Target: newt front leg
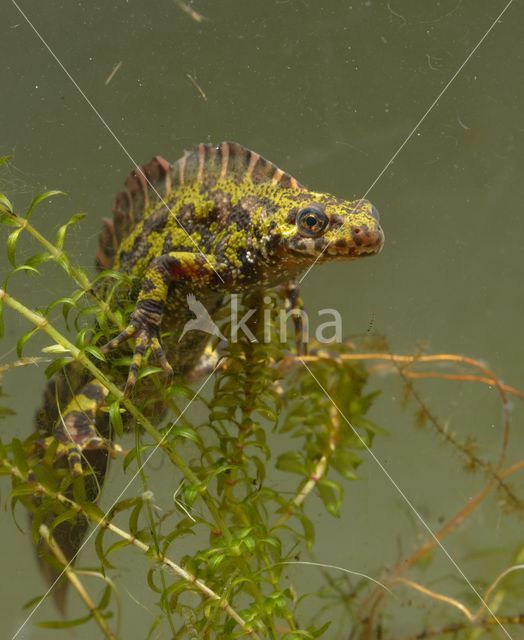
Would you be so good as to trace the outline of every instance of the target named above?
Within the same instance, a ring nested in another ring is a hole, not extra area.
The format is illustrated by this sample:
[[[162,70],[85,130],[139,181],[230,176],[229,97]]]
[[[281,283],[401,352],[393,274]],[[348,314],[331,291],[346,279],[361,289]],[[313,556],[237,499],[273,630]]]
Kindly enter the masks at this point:
[[[105,354],[130,338],[135,336],[135,347],[124,393],[128,394],[136,382],[143,355],[149,347],[154,356],[169,377],[173,376],[173,370],[166,357],[160,342],[159,331],[170,285],[177,282],[199,286],[205,286],[217,276],[213,266],[214,258],[203,254],[186,252],[171,252],[160,256],[151,261],[144,275],[141,288],[134,311],[131,315],[128,326],[117,336],[101,348]]]

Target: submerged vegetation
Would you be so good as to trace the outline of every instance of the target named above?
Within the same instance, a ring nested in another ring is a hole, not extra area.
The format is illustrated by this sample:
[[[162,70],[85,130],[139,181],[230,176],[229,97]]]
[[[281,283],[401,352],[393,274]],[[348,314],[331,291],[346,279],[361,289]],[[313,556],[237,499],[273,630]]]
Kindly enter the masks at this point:
[[[497,575],[482,575],[475,581],[477,596],[461,578],[454,593],[440,591],[419,569],[433,560],[433,553],[496,491],[502,518],[523,517],[524,497],[508,481],[524,467],[524,460],[507,461],[510,426],[510,396],[524,398],[523,393],[503,383],[479,361],[451,354],[397,356],[382,341],[364,353],[354,341],[326,349],[313,343],[309,355],[300,357],[275,337],[269,343],[261,338],[262,313],[269,313],[277,325],[278,297],[262,305],[263,292],[244,296],[244,305],[260,311],[248,320],[258,343],[239,333],[239,342],[228,344],[215,372],[188,387],[177,381],[167,388],[158,367],[149,366],[140,375],[151,379],[155,394],[124,396],[119,382],[128,362],[114,362],[114,377],[96,345],[110,338],[116,327],[123,330],[128,312],[125,296],[133,282],[116,272],[105,271],[92,280],[64,250],[67,232],[82,219],[74,215],[50,241],[32,219],[40,204],[60,194],[56,191],[37,196],[24,216],[17,215],[11,202],[0,193],[1,223],[9,230],[5,247],[11,267],[0,285],[0,332],[3,313],[17,313],[29,322],[29,330],[18,338],[15,358],[0,365],[0,417],[15,420],[8,398],[2,395],[2,380],[14,367],[30,365],[43,357],[28,355],[35,334],[46,333],[46,376],[51,377],[74,361],[108,389],[114,478],[119,488],[104,509],[90,501],[84,486],[90,471],[74,479],[64,459],[56,460],[56,447],[42,447],[41,435],[23,427],[24,438],[0,441],[0,473],[11,481],[10,504],[18,523],[20,508],[31,513],[32,544],[46,547],[69,586],[87,606],[84,616],[36,623],[54,629],[84,624],[97,625],[99,637],[119,638],[122,615],[119,593],[125,589],[125,575],[118,572],[120,558],[132,549],[156,604],[148,637],[197,638],[239,638],[299,640],[336,637],[361,640],[377,638],[478,638],[485,630],[500,635],[524,624],[521,569],[524,549],[515,549],[513,564],[501,567]],[[367,417],[377,393],[370,388],[369,377],[377,372],[398,375],[405,391],[404,402],[414,409],[414,427],[431,429],[444,444],[442,456],[454,452],[467,472],[476,473],[484,485],[432,533],[422,521],[420,546],[403,551],[396,565],[373,577],[316,563],[325,576],[320,591],[301,578],[291,565],[312,562],[315,545],[315,526],[308,503],[320,504],[335,518],[351,505],[344,504],[344,488],[357,479],[360,463],[383,465],[372,453],[373,440],[384,432]],[[482,384],[497,391],[503,413],[501,446],[496,458],[488,461],[478,441],[465,440],[448,429],[427,404],[414,383],[421,377]],[[19,301],[16,287],[21,277],[42,278],[49,263],[57,263],[66,273],[74,289],[36,311]],[[81,516],[92,524],[87,543],[95,548],[99,566],[85,569],[81,556],[70,566],[52,536],[57,527]],[[426,609],[418,630],[392,635],[397,610],[410,604]],[[19,258],[18,241],[28,235],[36,248],[29,257]],[[170,408],[167,419],[155,421],[157,403]],[[29,612],[40,605],[39,597],[30,603]]]

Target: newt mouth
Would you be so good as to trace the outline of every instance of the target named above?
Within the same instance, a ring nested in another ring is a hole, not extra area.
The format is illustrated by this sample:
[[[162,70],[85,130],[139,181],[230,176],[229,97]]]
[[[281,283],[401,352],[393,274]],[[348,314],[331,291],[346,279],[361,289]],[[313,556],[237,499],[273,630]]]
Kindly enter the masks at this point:
[[[367,227],[357,227],[352,229],[351,237],[347,238],[342,238],[332,241],[323,249],[323,253],[327,254],[328,259],[359,257],[378,254],[382,250],[384,243],[384,233],[381,227],[379,226],[370,231]]]
[[[376,255],[382,250],[384,242],[384,233],[381,227],[377,226],[371,230],[365,226],[352,228],[350,236],[329,240],[325,237],[314,238],[301,238],[289,248],[292,254],[300,258],[313,257],[320,261],[350,260],[362,257]]]

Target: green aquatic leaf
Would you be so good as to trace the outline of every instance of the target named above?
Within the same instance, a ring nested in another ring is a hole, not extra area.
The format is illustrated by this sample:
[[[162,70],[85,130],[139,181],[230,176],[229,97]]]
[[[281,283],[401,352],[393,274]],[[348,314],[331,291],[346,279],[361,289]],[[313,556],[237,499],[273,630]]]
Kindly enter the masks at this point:
[[[92,620],[90,612],[88,615],[79,618],[66,620],[56,620],[37,622],[36,621],[35,626],[45,629],[68,629],[76,627],[86,623]]]
[[[58,195],[68,195],[64,192],[59,190],[50,190],[38,195],[33,199],[26,213],[26,219],[30,218],[34,210],[39,204],[45,200],[50,199]]]
[[[45,370],[45,374],[48,379],[50,378],[59,371],[66,366],[71,362],[71,358],[67,358],[58,358],[51,363]]]
[[[7,256],[10,263],[13,267],[16,267],[16,246],[20,235],[24,228],[20,227],[10,233],[7,239],[6,245],[7,249]]]
[[[80,213],[71,217],[68,222],[61,226],[57,232],[54,245],[57,249],[62,250],[65,242],[66,235],[70,227],[76,224],[84,218],[86,214]]]
[[[277,468],[281,470],[305,476],[307,475],[306,466],[302,454],[297,451],[288,451],[278,456],[277,463]]]
[[[36,328],[31,329],[22,335],[17,342],[16,349],[17,357],[21,358],[23,354],[23,349],[28,340],[32,337],[39,331],[39,327],[34,327]]]
[[[338,483],[321,477],[316,486],[320,497],[328,512],[337,517],[340,517],[340,508],[343,501],[344,491],[342,486]]]
[[[122,413],[125,411],[120,408],[120,404],[119,400],[116,400],[109,405],[109,415],[111,424],[114,429],[116,434],[121,438],[124,434],[124,427],[122,417]]]
[[[9,226],[13,226],[13,221],[11,216],[13,213],[14,208],[10,200],[2,193],[0,193],[0,214],[2,214],[2,218],[1,222]]]

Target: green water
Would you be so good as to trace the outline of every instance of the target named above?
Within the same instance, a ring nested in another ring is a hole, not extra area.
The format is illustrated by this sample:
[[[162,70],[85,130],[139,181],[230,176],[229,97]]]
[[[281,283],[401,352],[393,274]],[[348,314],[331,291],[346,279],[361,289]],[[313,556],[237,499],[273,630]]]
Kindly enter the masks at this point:
[[[84,98],[11,2],[4,0],[0,28],[2,46],[0,155],[13,155],[12,167],[0,174],[1,186],[20,208],[46,187],[66,190],[69,196],[44,209],[37,220],[49,234],[78,210],[89,214],[68,247],[80,265],[92,265],[101,217],[109,215],[112,200],[135,161],[141,164],[157,153],[174,160],[193,143],[234,139],[263,154],[313,188],[350,198],[367,192],[380,211],[386,235],[384,252],[369,261],[313,268],[301,287],[309,310],[334,306],[343,314],[345,334],[364,335],[370,328],[386,337],[392,352],[411,353],[423,347],[432,352],[458,353],[481,359],[507,383],[524,387],[524,293],[521,281],[524,256],[523,173],[524,149],[524,4],[515,0],[380,178],[375,180],[506,5],[504,1],[478,0],[329,2],[322,0],[246,2],[200,0],[191,6],[206,18],[198,23],[172,0],[153,2],[21,2],[21,7],[85,94]],[[348,488],[343,518],[335,522],[313,501],[309,511],[318,521],[315,559],[376,575],[428,536],[399,494],[370,457],[360,469],[361,479]],[[463,474],[457,455],[429,431],[416,432],[412,412],[399,409],[401,387],[395,376],[375,377],[370,382],[383,391],[371,417],[391,434],[378,439],[373,450],[432,529],[481,489],[483,477]],[[445,543],[468,577],[482,586],[511,563],[523,530],[520,520],[501,514],[494,498]],[[437,415],[462,437],[478,437],[481,455],[495,461],[501,438],[501,411],[495,390],[466,383],[424,381],[419,388]],[[0,519],[1,551],[0,605],[1,637],[10,637],[24,618],[21,605],[44,589],[26,535],[15,528],[7,508]],[[2,424],[2,437],[27,436],[43,385],[43,367],[17,371],[6,378],[5,388],[18,415]],[[125,617],[123,637],[143,638],[153,615],[133,601],[145,597],[141,572],[121,569],[130,593],[122,592]],[[49,269],[45,279],[16,279],[17,297],[33,308],[61,295],[67,282],[57,269]],[[424,576],[427,584],[467,595],[468,588],[445,556],[439,552]],[[394,638],[416,631],[415,621],[427,602],[409,593],[419,610],[414,614],[405,597],[392,605]],[[523,447],[522,408],[515,400],[509,461],[518,460]],[[7,335],[0,345],[1,361],[12,361],[14,338],[25,325],[7,312]],[[343,629],[326,637],[349,637],[350,627],[337,608],[332,615]],[[52,638],[55,634],[28,626],[23,638]],[[299,569],[307,586],[320,575],[314,568]],[[74,638],[94,637],[86,628],[78,629]],[[42,607],[39,620],[53,615],[50,607]],[[1,255],[0,271],[7,271],[6,257]]]

